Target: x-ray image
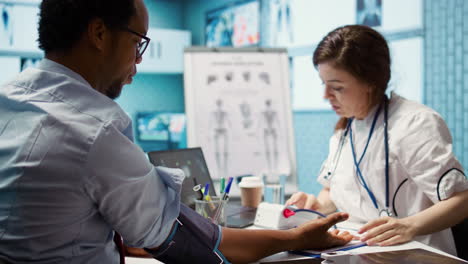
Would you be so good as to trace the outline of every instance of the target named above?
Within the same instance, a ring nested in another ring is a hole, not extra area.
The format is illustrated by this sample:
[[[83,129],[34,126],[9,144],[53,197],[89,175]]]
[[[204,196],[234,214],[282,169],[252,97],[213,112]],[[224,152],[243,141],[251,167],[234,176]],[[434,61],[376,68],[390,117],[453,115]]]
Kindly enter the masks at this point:
[[[41,60],[40,58],[21,58],[21,68],[20,70],[22,71],[27,68],[30,67],[37,67],[37,66]]]
[[[207,22],[206,29],[206,38],[207,38],[206,42],[207,46],[232,46],[232,38],[234,30],[234,14],[230,12],[226,13],[223,13],[218,16],[208,18],[206,24]]]
[[[0,4],[0,10],[1,14],[0,23],[0,47],[9,47],[13,45],[13,30],[12,9],[12,5],[6,4]]]
[[[357,24],[360,24],[369,26],[373,27],[377,26],[381,26],[382,16],[382,0],[358,0],[357,3]]]
[[[269,2],[270,8],[270,24],[273,28],[270,39],[271,45],[280,46],[286,46],[294,42],[293,35],[293,30],[292,23],[293,19],[291,8],[291,0],[273,0]]]

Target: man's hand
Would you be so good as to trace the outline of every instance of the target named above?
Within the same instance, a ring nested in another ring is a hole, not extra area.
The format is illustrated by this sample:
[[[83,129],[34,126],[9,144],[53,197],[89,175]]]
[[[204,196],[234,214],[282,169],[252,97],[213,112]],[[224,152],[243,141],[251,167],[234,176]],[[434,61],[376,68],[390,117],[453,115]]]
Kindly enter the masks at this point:
[[[361,228],[358,232],[360,234],[367,232],[364,236],[361,237],[361,241],[365,242],[369,245],[387,246],[404,243],[412,240],[416,233],[416,229],[411,222],[407,220],[407,218],[398,219],[390,217],[383,217],[376,219],[369,222]]]
[[[295,249],[320,249],[344,245],[352,240],[353,236],[347,232],[338,233],[340,232],[338,230],[328,231],[330,227],[341,221],[345,221],[349,216],[347,213],[334,213],[325,218],[310,221],[294,229],[291,229],[292,232],[295,232],[297,244],[295,244]]]

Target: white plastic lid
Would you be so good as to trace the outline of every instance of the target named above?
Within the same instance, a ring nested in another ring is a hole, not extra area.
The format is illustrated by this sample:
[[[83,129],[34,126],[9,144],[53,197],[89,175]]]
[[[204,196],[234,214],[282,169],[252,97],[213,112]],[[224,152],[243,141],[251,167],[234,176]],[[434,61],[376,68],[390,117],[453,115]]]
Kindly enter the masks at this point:
[[[249,176],[247,177],[243,177],[240,183],[239,182],[239,187],[244,188],[251,188],[262,187],[264,186],[263,182],[260,177],[253,176]]]

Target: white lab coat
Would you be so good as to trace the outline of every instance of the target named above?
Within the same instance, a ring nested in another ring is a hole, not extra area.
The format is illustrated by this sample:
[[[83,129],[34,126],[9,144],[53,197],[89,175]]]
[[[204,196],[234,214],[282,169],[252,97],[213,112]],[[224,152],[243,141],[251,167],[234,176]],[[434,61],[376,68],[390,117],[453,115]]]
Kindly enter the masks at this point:
[[[395,208],[399,218],[403,218],[417,213],[444,199],[451,197],[453,193],[468,190],[468,182],[462,171],[461,165],[454,155],[452,148],[452,141],[450,133],[445,123],[438,113],[427,107],[418,103],[405,99],[393,93],[388,108],[389,172],[389,209]],[[322,167],[318,180],[323,186],[330,187],[330,197],[340,211],[348,212],[352,222],[365,223],[379,217],[379,211],[385,208],[385,155],[384,132],[384,111],[382,107],[366,153],[360,165],[361,172],[369,187],[376,197],[379,209],[375,208],[367,192],[358,181],[348,134],[344,142],[341,154],[338,159],[336,155],[343,130],[337,131],[330,140],[329,156]],[[352,124],[353,140],[357,161],[361,157],[368,138],[370,128],[378,107],[375,107],[364,120],[354,120]],[[456,251],[451,231],[447,229],[430,235],[415,237],[416,240],[455,255]],[[399,186],[406,178],[407,181]]]

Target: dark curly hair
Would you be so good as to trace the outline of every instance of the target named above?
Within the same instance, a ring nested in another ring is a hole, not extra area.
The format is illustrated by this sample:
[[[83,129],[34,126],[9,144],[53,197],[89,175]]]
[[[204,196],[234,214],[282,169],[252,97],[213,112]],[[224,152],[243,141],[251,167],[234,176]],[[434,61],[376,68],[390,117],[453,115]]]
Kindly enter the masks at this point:
[[[313,54],[313,65],[317,68],[318,64],[330,62],[336,67],[348,72],[358,79],[370,85],[373,89],[370,95],[369,107],[381,102],[385,94],[391,75],[391,63],[389,47],[384,37],[379,33],[370,27],[361,25],[347,25],[336,29],[330,32],[321,40]],[[338,122],[336,129],[340,129],[346,126],[347,118],[341,118]]]
[[[136,13],[134,0],[43,0],[40,6],[39,20],[38,37],[39,47],[46,53],[53,51],[66,51],[72,48],[81,37],[87,28],[89,22],[95,18],[101,18],[109,28],[114,29],[128,25],[130,18]]]

